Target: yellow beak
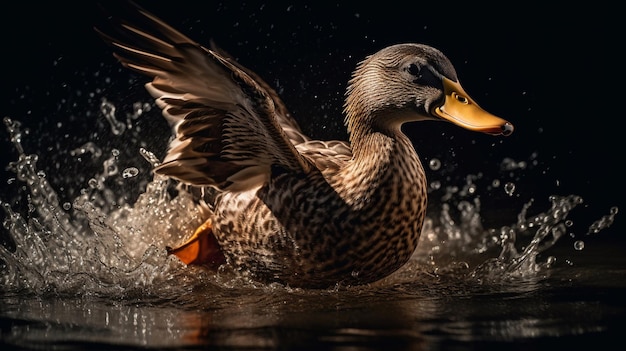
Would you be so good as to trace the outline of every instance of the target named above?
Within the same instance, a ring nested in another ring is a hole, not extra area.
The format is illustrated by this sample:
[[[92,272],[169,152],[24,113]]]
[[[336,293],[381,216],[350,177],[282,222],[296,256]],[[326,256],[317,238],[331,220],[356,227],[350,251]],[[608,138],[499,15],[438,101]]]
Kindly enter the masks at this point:
[[[445,100],[443,104],[434,108],[431,112],[433,115],[453,123],[464,128],[493,135],[501,135],[508,136],[513,132],[514,128],[512,124],[505,120],[491,114],[482,109],[476,102],[472,100],[459,83],[444,77],[443,82]]]

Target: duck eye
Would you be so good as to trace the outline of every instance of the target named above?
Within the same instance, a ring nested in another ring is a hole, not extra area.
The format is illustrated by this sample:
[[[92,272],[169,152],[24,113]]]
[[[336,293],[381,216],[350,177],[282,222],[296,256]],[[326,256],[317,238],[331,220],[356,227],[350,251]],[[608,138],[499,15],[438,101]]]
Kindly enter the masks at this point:
[[[406,69],[409,74],[418,78],[420,77],[420,69],[416,64],[412,63],[408,65]]]

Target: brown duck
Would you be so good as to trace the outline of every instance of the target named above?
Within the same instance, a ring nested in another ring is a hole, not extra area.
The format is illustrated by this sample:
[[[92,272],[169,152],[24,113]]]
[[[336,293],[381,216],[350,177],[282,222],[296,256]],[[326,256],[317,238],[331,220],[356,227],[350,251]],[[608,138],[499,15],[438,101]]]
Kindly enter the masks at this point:
[[[212,268],[225,264],[260,281],[282,283],[294,287],[321,288],[369,283],[388,276],[408,261],[417,246],[426,211],[427,185],[423,168],[410,140],[401,131],[402,123],[426,120],[446,120],[467,129],[495,135],[510,135],[513,130],[512,124],[481,109],[460,86],[454,67],[440,51],[422,44],[403,44],[387,47],[368,57],[358,65],[348,85],[344,109],[349,142],[312,140],[303,134],[276,92],[254,73],[217,48],[209,49],[198,44],[138,6],[135,10],[142,26],[113,20],[118,35],[99,34],[115,48],[115,55],[123,65],[153,78],[146,86],[176,134],[162,163],[154,171],[177,179],[201,194],[201,205],[207,219],[185,243],[169,251],[188,264],[202,264]]]

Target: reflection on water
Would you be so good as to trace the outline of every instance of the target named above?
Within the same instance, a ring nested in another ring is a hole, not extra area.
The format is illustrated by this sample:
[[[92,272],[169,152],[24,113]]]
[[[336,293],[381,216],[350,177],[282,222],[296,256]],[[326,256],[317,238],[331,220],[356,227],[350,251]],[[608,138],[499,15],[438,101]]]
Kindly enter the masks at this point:
[[[384,287],[354,288],[337,292],[307,292],[265,288],[232,289],[200,288],[174,302],[165,298],[142,298],[122,300],[90,297],[25,296],[7,295],[2,297],[3,312],[0,322],[4,343],[33,347],[39,345],[81,348],[103,345],[191,348],[200,345],[216,345],[232,347],[291,347],[315,349],[326,346],[383,346],[387,349],[429,349],[450,346],[488,345],[509,342],[560,342],[561,346],[572,346],[574,342],[598,342],[600,337],[617,336],[622,314],[610,303],[618,303],[626,290],[624,283],[603,287],[604,291],[592,286],[592,276],[583,276],[574,288],[571,283],[557,280],[557,284],[541,283],[491,287],[465,285],[460,281],[443,281],[430,276],[429,280]],[[606,303],[607,295],[616,300]],[[604,279],[616,279],[619,275],[609,276]]]
[[[10,235],[10,243],[0,246],[1,282],[0,336],[5,344],[28,347],[116,345],[162,347],[190,347],[207,344],[236,347],[321,346],[374,346],[426,348],[436,345],[507,341],[581,335],[589,339],[613,329],[620,312],[600,300],[624,294],[625,285],[614,278],[624,272],[603,270],[602,291],[583,287],[592,286],[599,273],[571,264],[554,267],[560,256],[550,249],[564,237],[572,241],[571,252],[586,251],[584,237],[573,235],[571,211],[584,201],[578,195],[553,196],[543,205],[528,201],[509,225],[484,229],[479,184],[488,183],[487,190],[500,190],[507,198],[515,193],[515,183],[506,179],[487,179],[481,174],[467,176],[462,185],[443,185],[437,180],[431,181],[431,196],[441,196],[441,208],[429,214],[417,253],[404,268],[384,280],[364,287],[344,287],[326,291],[307,291],[257,283],[225,269],[215,274],[196,268],[187,267],[166,254],[165,247],[179,244],[202,220],[188,193],[178,191],[168,178],[145,176],[139,169],[156,165],[160,160],[146,148],[138,148],[134,165],[120,166],[120,150],[99,146],[92,140],[70,151],[69,155],[92,161],[97,167],[73,201],[62,200],[38,165],[40,154],[30,154],[21,144],[25,136],[19,122],[8,118],[4,120],[18,158],[8,166],[16,175],[9,186],[26,186],[26,211],[0,198],[5,215],[4,226]],[[151,105],[137,102],[124,122],[113,104],[103,99],[101,109],[115,136],[134,132],[133,123]],[[585,226],[585,234],[594,235],[612,224],[619,210],[613,207],[605,216]],[[500,169],[507,172],[526,168],[525,161],[503,160]],[[144,176],[147,181],[129,197],[126,181]],[[428,164],[434,173],[441,168],[441,161],[432,158]],[[576,277],[576,295],[572,291],[572,277]]]

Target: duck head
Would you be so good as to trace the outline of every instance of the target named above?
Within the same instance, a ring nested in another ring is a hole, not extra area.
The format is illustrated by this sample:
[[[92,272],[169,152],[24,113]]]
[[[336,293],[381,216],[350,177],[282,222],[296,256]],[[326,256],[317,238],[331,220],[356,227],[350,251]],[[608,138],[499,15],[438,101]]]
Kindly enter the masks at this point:
[[[351,135],[368,130],[385,132],[399,129],[404,122],[427,120],[445,120],[467,129],[494,135],[510,135],[513,131],[513,125],[507,121],[485,111],[468,95],[460,84],[455,70],[449,59],[438,50],[429,46],[420,44],[397,44],[383,49],[367,58],[359,64],[349,83],[345,106],[346,124]]]

